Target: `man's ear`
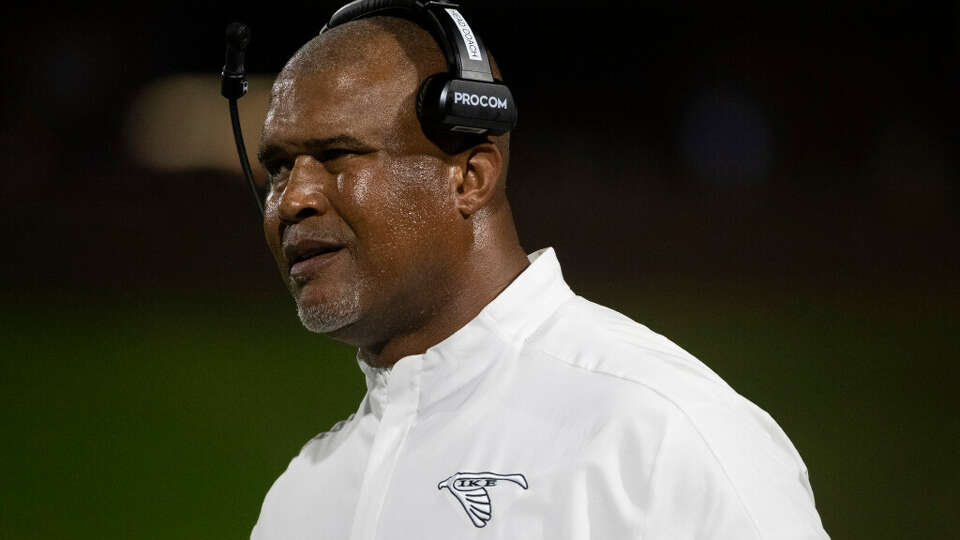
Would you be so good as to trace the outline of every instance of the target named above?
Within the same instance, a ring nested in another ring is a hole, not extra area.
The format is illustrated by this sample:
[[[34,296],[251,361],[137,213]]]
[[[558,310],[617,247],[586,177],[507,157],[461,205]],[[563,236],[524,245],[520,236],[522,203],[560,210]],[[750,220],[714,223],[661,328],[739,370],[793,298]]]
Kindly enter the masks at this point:
[[[472,147],[464,152],[465,158],[462,176],[459,176],[455,195],[457,208],[463,217],[469,217],[488,205],[497,191],[504,164],[503,156],[499,148],[493,143],[484,143]]]

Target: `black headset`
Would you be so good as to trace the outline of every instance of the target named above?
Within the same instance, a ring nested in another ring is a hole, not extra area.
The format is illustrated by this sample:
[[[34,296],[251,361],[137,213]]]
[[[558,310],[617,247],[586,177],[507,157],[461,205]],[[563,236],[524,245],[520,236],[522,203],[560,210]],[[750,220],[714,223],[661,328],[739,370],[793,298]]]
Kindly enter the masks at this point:
[[[429,32],[443,50],[449,71],[428,77],[418,90],[417,113],[423,128],[434,128],[445,131],[485,135],[501,135],[513,129],[517,121],[517,108],[509,88],[493,76],[487,51],[482,41],[458,10],[459,4],[438,1],[395,0],[354,0],[335,12],[320,33],[352,21],[372,16],[387,15],[411,20]]]
[[[395,0],[354,0],[337,10],[320,32],[366,17],[385,15],[410,20],[430,32],[443,51],[448,67],[448,72],[431,75],[420,86],[417,97],[417,114],[425,133],[431,130],[478,135],[501,135],[513,129],[517,121],[517,108],[509,88],[493,76],[488,53],[481,40],[458,10],[459,4],[439,1]],[[226,28],[226,59],[222,74],[221,94],[229,100],[233,131],[242,168],[261,216],[263,207],[246,154],[240,127],[237,100],[246,93],[245,51],[251,37],[247,26],[235,22]]]

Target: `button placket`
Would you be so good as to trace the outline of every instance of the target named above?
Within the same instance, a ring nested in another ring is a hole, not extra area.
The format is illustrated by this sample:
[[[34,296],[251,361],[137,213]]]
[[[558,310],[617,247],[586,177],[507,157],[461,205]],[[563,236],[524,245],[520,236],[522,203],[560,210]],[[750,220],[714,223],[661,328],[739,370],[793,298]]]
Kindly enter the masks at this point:
[[[360,493],[351,536],[351,540],[375,540],[385,495],[405,439],[416,417],[419,399],[419,381],[422,364],[422,356],[402,358],[389,373],[383,398],[383,409],[379,427],[372,446],[369,460]]]

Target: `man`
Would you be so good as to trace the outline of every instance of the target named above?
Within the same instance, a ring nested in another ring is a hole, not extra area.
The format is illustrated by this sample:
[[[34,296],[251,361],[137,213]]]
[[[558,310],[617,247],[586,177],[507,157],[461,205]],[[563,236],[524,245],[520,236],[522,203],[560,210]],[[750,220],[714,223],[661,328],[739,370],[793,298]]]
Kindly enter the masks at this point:
[[[802,460],[774,421],[681,348],[624,316],[576,296],[564,283],[555,254],[549,248],[527,256],[520,246],[505,191],[509,137],[456,137],[423,130],[416,114],[417,88],[429,75],[447,70],[444,57],[432,36],[413,22],[393,17],[371,17],[332,28],[304,46],[288,63],[275,83],[263,135],[262,161],[272,176],[264,220],[265,235],[306,327],[357,347],[368,390],[356,413],[306,445],[268,492],[253,539],[552,539],[825,538]]]

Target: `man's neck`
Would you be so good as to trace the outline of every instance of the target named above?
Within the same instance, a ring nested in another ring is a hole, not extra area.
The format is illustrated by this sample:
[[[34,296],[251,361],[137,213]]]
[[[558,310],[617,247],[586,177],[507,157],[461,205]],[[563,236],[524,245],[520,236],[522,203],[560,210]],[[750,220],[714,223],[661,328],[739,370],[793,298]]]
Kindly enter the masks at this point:
[[[521,247],[517,245],[496,257],[484,257],[486,264],[468,261],[467,265],[472,271],[459,283],[470,283],[469,287],[460,287],[451,291],[415,329],[397,334],[378,346],[361,347],[364,356],[369,364],[378,367],[390,367],[403,357],[424,353],[428,349],[447,338],[475,318],[481,310],[502,292],[530,264]]]

